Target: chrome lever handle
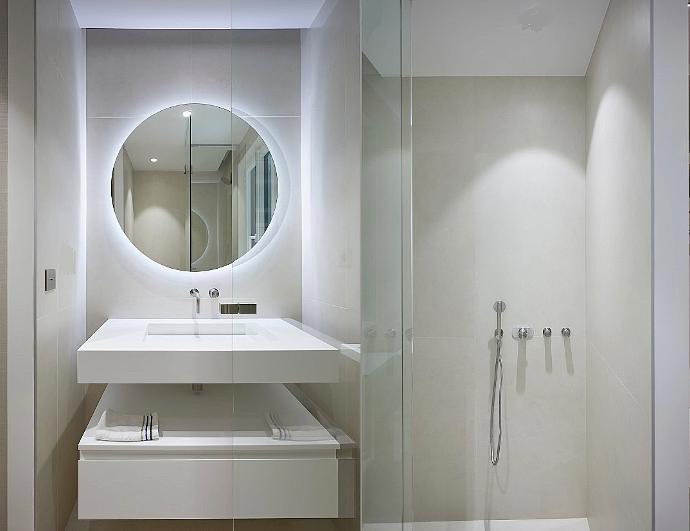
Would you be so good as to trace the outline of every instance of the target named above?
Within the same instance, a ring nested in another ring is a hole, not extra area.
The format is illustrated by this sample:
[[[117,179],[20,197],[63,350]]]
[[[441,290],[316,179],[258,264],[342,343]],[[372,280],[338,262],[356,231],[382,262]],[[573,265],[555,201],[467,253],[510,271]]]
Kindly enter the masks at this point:
[[[195,288],[194,288],[189,291],[190,295],[196,299],[196,313],[199,314],[200,312],[200,299],[199,290]]]

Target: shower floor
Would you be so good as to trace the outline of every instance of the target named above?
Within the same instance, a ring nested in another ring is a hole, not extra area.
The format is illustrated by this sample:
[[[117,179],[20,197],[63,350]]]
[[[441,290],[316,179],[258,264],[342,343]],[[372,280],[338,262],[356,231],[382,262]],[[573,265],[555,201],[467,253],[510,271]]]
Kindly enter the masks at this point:
[[[404,523],[404,531],[589,531],[587,518],[571,518],[569,519],[545,519],[523,520],[498,520],[427,522]],[[402,524],[369,524],[364,526],[365,531],[393,531],[400,528]]]

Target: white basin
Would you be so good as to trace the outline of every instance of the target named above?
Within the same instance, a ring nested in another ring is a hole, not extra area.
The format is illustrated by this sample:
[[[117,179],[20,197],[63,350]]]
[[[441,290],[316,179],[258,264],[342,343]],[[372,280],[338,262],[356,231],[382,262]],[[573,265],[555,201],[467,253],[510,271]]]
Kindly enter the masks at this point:
[[[77,362],[78,383],[313,383],[338,381],[340,347],[335,342],[311,333],[297,322],[286,319],[109,319],[79,348]]]
[[[258,327],[245,323],[235,323],[231,321],[227,322],[223,321],[219,322],[199,322],[179,320],[181,322],[161,321],[152,321],[147,324],[147,335],[189,335],[193,336],[208,335],[255,335],[259,333]]]

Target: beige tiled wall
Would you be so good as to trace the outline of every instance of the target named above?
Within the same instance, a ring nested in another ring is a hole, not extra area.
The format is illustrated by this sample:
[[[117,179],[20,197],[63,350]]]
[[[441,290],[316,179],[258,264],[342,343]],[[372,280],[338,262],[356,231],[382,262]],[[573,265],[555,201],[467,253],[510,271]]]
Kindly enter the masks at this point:
[[[643,0],[612,0],[587,73],[587,119],[588,149],[587,184],[587,322],[588,390],[587,405],[588,513],[591,531],[646,531],[652,528],[651,413],[651,278],[651,177],[650,2]]]
[[[36,176],[36,342],[36,529],[64,529],[76,500],[77,480],[77,444],[84,426],[84,387],[76,383],[76,350],[84,340],[86,328],[85,299],[86,280],[85,261],[85,183],[84,179],[85,133],[85,57],[84,34],[78,25],[69,0],[52,1],[41,0],[36,3],[36,142],[35,146]],[[45,292],[43,270],[53,267],[57,272],[57,289]]]
[[[585,84],[583,78],[497,77],[437,77],[413,79],[414,330],[412,432],[413,477],[412,490],[414,518],[418,521],[584,517],[586,513],[585,399]],[[504,318],[504,422],[501,460],[496,469],[489,464],[489,417],[494,348],[492,340],[496,316],[492,306],[498,298],[508,303]],[[510,336],[512,326],[533,326],[537,335],[524,346]],[[551,340],[540,337],[544,326],[554,330]],[[564,341],[560,328],[571,327],[572,338]]]

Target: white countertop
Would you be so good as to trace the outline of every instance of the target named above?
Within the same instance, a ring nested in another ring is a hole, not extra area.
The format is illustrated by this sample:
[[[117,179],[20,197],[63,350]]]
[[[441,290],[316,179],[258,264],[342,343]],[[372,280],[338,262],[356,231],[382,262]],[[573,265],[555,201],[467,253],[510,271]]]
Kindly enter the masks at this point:
[[[78,382],[85,383],[284,383],[333,382],[338,381],[338,365],[339,347],[314,336],[289,320],[270,318],[246,319],[109,319],[78,349]]]

